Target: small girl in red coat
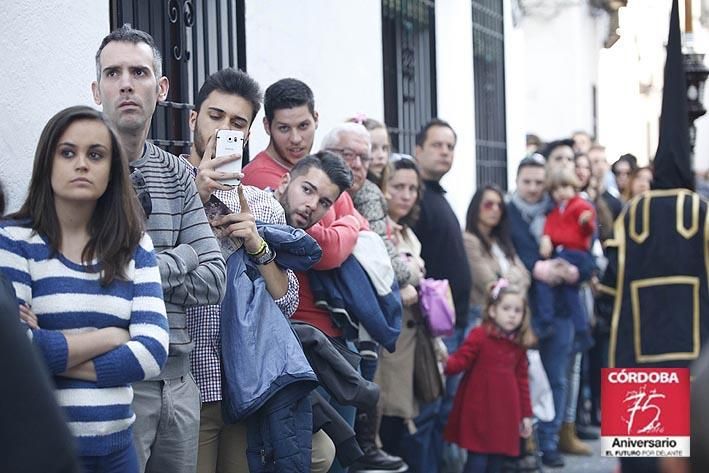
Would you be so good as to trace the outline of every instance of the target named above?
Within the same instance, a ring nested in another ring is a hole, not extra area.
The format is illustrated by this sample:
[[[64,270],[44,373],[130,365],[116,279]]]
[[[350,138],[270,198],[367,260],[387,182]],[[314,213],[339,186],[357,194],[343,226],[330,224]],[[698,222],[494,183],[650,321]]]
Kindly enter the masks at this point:
[[[447,441],[457,444],[469,451],[464,473],[489,473],[501,471],[505,457],[519,456],[520,452],[520,437],[528,438],[532,431],[532,410],[529,396],[527,348],[535,339],[529,327],[529,315],[524,293],[501,278],[491,289],[482,324],[471,331],[467,338],[457,351],[448,358],[445,369],[446,375],[466,371],[458,388],[444,434]]]

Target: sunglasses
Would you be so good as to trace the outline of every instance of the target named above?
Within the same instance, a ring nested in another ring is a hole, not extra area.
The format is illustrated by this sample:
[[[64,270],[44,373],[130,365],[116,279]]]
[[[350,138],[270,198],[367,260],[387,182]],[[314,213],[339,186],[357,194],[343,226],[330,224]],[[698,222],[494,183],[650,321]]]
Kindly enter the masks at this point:
[[[481,208],[485,210],[490,210],[494,207],[496,207],[499,209],[503,208],[502,207],[502,203],[501,202],[491,201],[485,201],[481,203]]]
[[[144,212],[146,220],[151,215],[152,211],[152,199],[144,177],[138,168],[130,167],[130,178],[138,199]]]

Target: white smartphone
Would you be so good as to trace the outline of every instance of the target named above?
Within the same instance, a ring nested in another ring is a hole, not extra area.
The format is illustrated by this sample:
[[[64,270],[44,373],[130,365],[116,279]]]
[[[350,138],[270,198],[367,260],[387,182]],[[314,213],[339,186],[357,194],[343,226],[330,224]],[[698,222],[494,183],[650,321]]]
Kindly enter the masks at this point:
[[[239,159],[226,163],[215,169],[226,172],[240,172],[242,168],[242,160],[244,141],[244,133],[237,130],[218,129],[216,133],[216,147],[215,158],[231,155],[238,155]],[[225,179],[220,181],[226,184],[236,186],[240,184],[240,179]]]

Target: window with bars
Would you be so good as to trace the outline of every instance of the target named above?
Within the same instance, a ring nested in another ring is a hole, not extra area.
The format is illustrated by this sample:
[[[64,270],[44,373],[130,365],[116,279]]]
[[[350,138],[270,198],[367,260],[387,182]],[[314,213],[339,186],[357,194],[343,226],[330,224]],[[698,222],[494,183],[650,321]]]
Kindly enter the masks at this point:
[[[399,152],[413,154],[415,146],[415,135],[423,125],[436,115],[435,25],[434,1],[430,0],[382,0],[382,24],[385,120],[389,130],[393,148]]]
[[[506,191],[507,188],[507,153],[506,134],[504,45],[503,0],[472,0],[473,47],[476,143],[476,165],[477,185],[496,184]]]
[[[167,101],[160,103],[153,118],[149,138],[157,145],[175,154],[187,153],[191,144],[188,122],[189,113],[200,86],[209,75],[228,66],[246,70],[244,0],[110,0],[110,15],[111,29],[115,29],[126,23],[151,34],[163,56],[163,74],[169,79],[170,85]]]

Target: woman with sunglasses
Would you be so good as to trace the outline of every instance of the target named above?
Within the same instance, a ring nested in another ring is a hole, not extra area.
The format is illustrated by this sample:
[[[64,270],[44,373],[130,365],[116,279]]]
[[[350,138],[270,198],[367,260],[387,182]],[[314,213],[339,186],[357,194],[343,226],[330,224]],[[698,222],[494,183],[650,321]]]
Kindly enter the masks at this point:
[[[508,280],[510,284],[521,289],[526,294],[530,284],[530,276],[523,263],[516,254],[508,233],[506,214],[506,208],[502,191],[494,185],[486,185],[476,191],[467,210],[465,231],[463,235],[464,243],[473,280],[470,301],[470,320],[475,320],[479,318],[482,306],[485,304],[489,286],[501,278]]]
[[[138,472],[138,466],[131,429],[135,416],[131,408],[133,393],[130,383],[158,375],[167,358],[168,327],[162,295],[161,281],[151,240],[144,232],[142,211],[131,186],[127,162],[120,148],[117,136],[104,114],[88,107],[78,106],[62,110],[49,120],[42,133],[37,147],[28,196],[19,211],[0,222],[0,270],[12,281],[20,307],[20,316],[53,376],[58,402],[62,406],[77,444],[85,472]]]

